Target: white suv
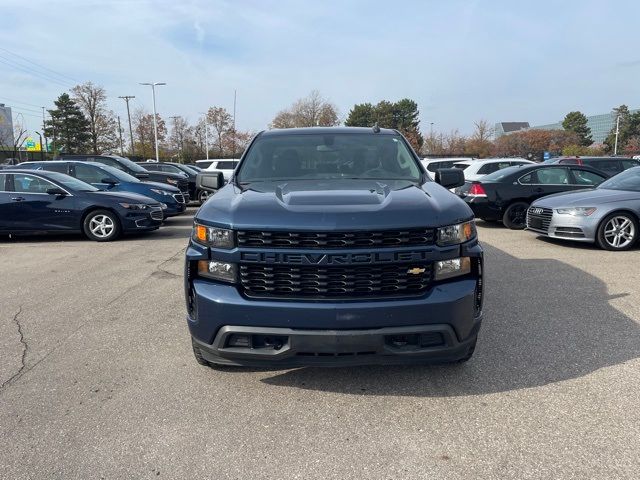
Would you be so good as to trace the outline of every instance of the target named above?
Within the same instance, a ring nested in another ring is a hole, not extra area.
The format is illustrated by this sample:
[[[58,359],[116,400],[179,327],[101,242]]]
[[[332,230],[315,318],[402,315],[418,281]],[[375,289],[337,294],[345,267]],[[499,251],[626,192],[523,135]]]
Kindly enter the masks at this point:
[[[214,159],[210,165],[206,169],[206,171],[218,171],[222,172],[226,183],[230,178],[238,164],[239,160],[237,159]]]
[[[473,181],[478,180],[486,175],[508,167],[531,164],[535,162],[522,158],[488,158],[484,159],[468,160],[456,162],[453,166],[455,168],[462,169],[464,173],[465,181]]]
[[[440,169],[453,168],[457,162],[466,161],[470,161],[473,159],[470,157],[460,157],[438,158],[427,158],[422,159],[421,161],[431,179],[435,179],[435,172]]]

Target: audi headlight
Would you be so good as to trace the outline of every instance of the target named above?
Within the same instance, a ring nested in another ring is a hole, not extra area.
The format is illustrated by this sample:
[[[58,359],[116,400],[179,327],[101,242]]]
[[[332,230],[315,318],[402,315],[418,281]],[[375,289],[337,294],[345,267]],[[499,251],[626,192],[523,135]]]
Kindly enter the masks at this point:
[[[235,236],[233,230],[215,227],[211,227],[195,223],[192,236],[193,240],[201,244],[217,248],[230,249],[235,247]]]
[[[476,235],[475,221],[470,221],[462,223],[439,228],[437,230],[437,239],[436,241],[437,245],[442,246],[454,245],[463,243],[473,239]]]
[[[119,203],[120,206],[126,209],[135,210],[144,210],[148,208],[149,207],[145,204],[141,204],[123,203]]]
[[[237,268],[236,264],[216,261],[200,260],[198,263],[198,274],[203,277],[231,283],[235,282],[237,277]]]
[[[582,216],[588,216],[592,214],[596,211],[596,207],[573,207],[569,208],[562,208],[556,209],[556,212],[561,215]]]
[[[172,193],[165,190],[157,189],[152,189],[154,188],[150,189],[153,192],[160,195],[170,196],[171,194]]]

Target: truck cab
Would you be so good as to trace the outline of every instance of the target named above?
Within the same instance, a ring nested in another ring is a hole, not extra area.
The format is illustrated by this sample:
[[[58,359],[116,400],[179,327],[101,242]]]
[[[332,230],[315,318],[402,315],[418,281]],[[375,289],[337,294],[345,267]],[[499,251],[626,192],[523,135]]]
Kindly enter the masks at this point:
[[[466,203],[447,190],[465,183],[462,170],[441,169],[432,180],[404,137],[395,130],[345,127],[315,128],[264,131],[254,138],[226,186],[220,172],[198,174],[199,187],[218,191],[198,210],[186,255],[185,289],[188,325],[196,360],[203,365],[238,365],[280,368],[309,365],[352,365],[467,361],[473,353],[482,318],[483,278],[483,253],[477,237],[473,213]]]

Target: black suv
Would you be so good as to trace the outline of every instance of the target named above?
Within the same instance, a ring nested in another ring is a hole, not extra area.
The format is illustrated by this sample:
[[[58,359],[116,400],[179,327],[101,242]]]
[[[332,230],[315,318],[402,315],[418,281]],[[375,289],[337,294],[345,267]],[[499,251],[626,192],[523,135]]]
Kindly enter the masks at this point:
[[[624,157],[564,157],[544,163],[552,163],[574,165],[582,165],[591,167],[599,170],[610,176],[613,176],[629,168],[640,166],[640,160]]]
[[[201,191],[196,190],[196,178],[198,171],[191,167],[191,166],[175,162],[135,162],[149,172],[160,172],[182,174],[187,175],[189,195],[191,199],[201,202],[207,198],[208,194],[201,198]]]
[[[85,161],[101,163],[121,170],[139,179],[168,184],[179,188],[184,196],[187,202],[189,201],[189,182],[187,177],[183,174],[160,172],[153,172],[146,170],[139,165],[126,158],[115,155],[92,155],[88,154],[76,155],[70,155],[62,154],[59,159],[64,160]]]

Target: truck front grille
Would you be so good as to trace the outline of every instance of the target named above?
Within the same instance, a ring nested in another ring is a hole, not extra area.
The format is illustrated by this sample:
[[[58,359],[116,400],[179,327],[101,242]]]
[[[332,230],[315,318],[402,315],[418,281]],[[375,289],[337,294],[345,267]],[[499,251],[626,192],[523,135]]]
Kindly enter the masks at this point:
[[[425,245],[434,244],[434,229],[422,228],[417,229],[374,231],[360,231],[338,232],[334,231],[322,232],[293,232],[271,231],[257,231],[241,230],[237,232],[238,247],[303,248],[361,248],[394,247]]]
[[[288,298],[331,299],[341,299],[370,297],[374,298],[403,295],[416,295],[428,289],[432,278],[432,269],[430,264],[415,265],[411,264],[334,266],[296,266],[282,265],[240,264],[240,283],[245,295],[254,297],[258,296]]]

